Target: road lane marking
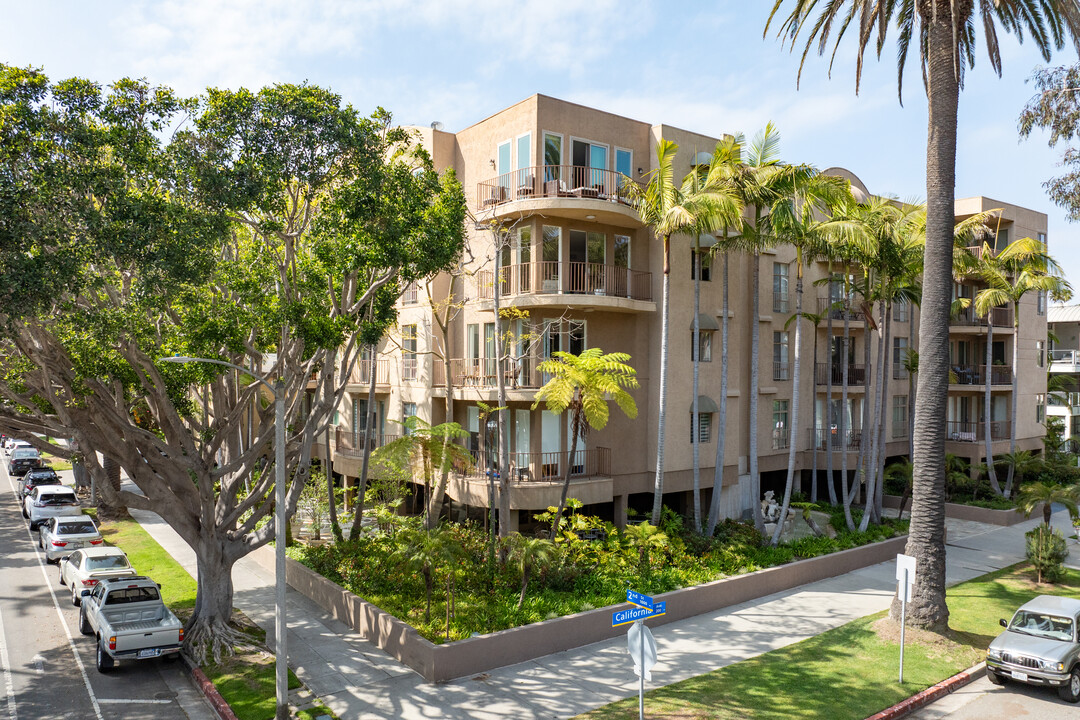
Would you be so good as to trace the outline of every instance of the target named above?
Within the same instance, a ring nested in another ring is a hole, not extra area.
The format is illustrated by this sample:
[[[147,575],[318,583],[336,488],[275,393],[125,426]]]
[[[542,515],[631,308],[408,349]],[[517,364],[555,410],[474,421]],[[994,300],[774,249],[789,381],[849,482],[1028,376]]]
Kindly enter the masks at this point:
[[[170,699],[115,699],[101,698],[98,702],[102,704],[170,704],[174,701]]]
[[[3,666],[4,677],[6,688],[6,703],[10,720],[17,720],[17,708],[15,698],[12,676],[10,670],[10,662],[6,645],[6,637],[2,617],[2,613],[0,613],[0,662]]]
[[[85,666],[75,644],[73,636],[64,617],[54,590],[49,580],[46,568],[37,545],[33,540],[28,521],[24,525],[44,580],[48,590],[61,625],[64,630],[90,699],[97,720],[104,720],[99,703],[93,689],[90,684]],[[13,493],[16,494],[16,488],[12,479],[5,469],[5,473],[8,477],[8,481]]]

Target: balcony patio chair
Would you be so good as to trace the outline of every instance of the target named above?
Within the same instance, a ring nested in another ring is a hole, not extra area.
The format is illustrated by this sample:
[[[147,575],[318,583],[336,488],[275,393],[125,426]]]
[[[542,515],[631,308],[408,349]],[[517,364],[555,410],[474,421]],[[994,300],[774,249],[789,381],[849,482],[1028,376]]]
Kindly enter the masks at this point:
[[[522,184],[519,185],[516,192],[518,198],[525,198],[533,196],[535,192],[535,176],[530,174],[524,178]]]
[[[506,201],[506,194],[507,188],[502,186],[495,186],[488,189],[489,191],[489,196],[483,199],[482,204],[485,207],[490,207]]]

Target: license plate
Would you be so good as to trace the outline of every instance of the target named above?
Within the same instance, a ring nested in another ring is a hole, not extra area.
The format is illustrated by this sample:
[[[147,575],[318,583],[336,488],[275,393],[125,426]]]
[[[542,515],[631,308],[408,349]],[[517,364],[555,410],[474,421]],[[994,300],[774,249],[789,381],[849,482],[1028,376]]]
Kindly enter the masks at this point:
[[[137,658],[141,659],[158,657],[160,654],[160,649],[154,648],[149,649],[138,650]]]
[[[1016,680],[1024,682],[1027,682],[1029,678],[1027,674],[1022,672],[1016,671],[1011,671],[1011,677]]]

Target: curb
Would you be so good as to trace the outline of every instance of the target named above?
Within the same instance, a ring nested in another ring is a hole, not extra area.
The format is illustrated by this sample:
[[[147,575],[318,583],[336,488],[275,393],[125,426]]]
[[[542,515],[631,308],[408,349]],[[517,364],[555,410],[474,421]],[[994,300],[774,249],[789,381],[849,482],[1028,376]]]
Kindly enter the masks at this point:
[[[972,682],[982,675],[985,669],[985,662],[982,662],[962,672],[938,683],[894,705],[871,716],[865,720],[890,720],[903,717],[920,708]]]
[[[200,668],[192,663],[185,654],[181,654],[184,663],[187,667],[196,685],[221,720],[238,720],[236,715],[214,685]]]

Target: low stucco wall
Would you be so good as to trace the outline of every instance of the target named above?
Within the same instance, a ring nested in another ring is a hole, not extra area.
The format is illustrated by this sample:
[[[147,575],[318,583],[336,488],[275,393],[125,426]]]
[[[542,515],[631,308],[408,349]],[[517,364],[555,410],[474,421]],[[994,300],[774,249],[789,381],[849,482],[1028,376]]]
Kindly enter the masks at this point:
[[[1022,512],[1015,510],[999,510],[953,503],[945,503],[945,511],[946,517],[960,520],[972,521],[1001,526],[1012,526],[1027,519]],[[899,509],[901,498],[897,496],[885,495],[882,502],[884,508]],[[910,513],[911,507],[911,499],[909,498],[905,507],[905,512]]]
[[[611,613],[620,606],[610,606],[437,646],[421,637],[413,627],[291,559],[287,559],[286,578],[288,584],[321,606],[336,619],[344,623],[431,682],[442,682],[624,635],[625,628],[611,628]],[[720,580],[659,595],[655,598],[667,602],[667,615],[650,620],[650,626],[662,625],[797,587],[892,559],[905,549],[907,535],[869,545]],[[269,572],[274,571],[274,550],[266,545],[250,555]]]

